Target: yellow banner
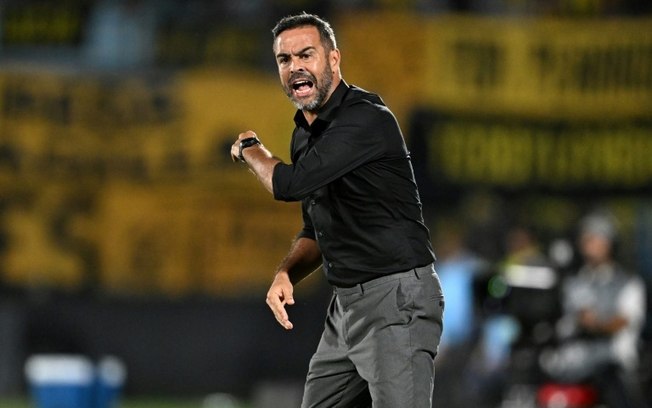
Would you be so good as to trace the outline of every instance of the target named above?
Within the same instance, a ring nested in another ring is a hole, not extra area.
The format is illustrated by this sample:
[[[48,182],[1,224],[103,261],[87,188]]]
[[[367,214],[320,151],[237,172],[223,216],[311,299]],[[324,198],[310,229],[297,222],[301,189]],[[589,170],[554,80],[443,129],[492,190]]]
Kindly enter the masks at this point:
[[[7,244],[0,255],[1,279],[5,284],[28,287],[40,286],[71,290],[100,289],[124,293],[181,295],[194,294],[234,294],[265,289],[300,226],[300,213],[297,204],[277,203],[242,165],[230,162],[229,146],[241,131],[256,130],[267,147],[283,158],[288,156],[293,110],[274,78],[240,72],[205,71],[163,76],[68,75],[6,72],[0,75],[0,186],[5,195],[1,217]]]
[[[101,280],[106,288],[124,293],[165,293],[171,295],[194,293],[225,295],[247,292],[260,293],[266,290],[272,279],[275,268],[289,248],[294,235],[298,231],[300,219],[298,206],[258,199],[255,190],[260,188],[252,176],[250,182],[244,182],[237,191],[229,191],[218,183],[212,188],[201,189],[183,185],[159,186],[145,190],[137,186],[117,184],[109,186],[103,191],[98,216],[98,243],[103,276]]]
[[[535,18],[492,18],[473,16],[420,16],[392,13],[371,13],[354,16],[343,16],[337,21],[343,55],[344,74],[354,83],[380,93],[402,118],[414,105],[424,105],[448,111],[512,114],[551,118],[626,118],[652,115],[652,18],[629,18],[597,20],[574,19],[562,20]]]
[[[651,116],[652,112],[652,19],[596,20],[537,20],[531,19],[483,20],[476,18],[443,18],[434,20],[428,30],[429,69],[423,85],[428,88],[428,97],[434,105],[469,111],[513,113],[541,116],[599,118],[603,116],[614,117]]]
[[[421,143],[427,148],[417,152],[420,156],[414,159],[427,164],[429,173],[433,182],[441,185],[458,186],[494,186],[512,189],[526,189],[541,188],[557,190],[588,191],[642,191],[652,186],[652,137],[652,125],[649,121],[633,123],[608,123],[507,121],[502,118],[434,115],[429,120],[423,119],[422,131],[412,136],[415,143]]]

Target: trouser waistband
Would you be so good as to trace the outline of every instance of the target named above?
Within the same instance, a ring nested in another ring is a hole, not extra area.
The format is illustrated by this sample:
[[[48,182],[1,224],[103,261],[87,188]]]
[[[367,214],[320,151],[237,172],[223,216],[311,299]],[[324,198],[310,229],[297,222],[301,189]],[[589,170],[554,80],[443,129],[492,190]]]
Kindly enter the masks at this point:
[[[339,295],[362,294],[364,293],[366,289],[392,281],[413,276],[420,278],[428,274],[433,274],[435,271],[432,263],[426,266],[414,268],[407,271],[390,274],[379,277],[363,283],[357,284],[351,287],[339,287],[335,286],[333,287],[334,293]]]

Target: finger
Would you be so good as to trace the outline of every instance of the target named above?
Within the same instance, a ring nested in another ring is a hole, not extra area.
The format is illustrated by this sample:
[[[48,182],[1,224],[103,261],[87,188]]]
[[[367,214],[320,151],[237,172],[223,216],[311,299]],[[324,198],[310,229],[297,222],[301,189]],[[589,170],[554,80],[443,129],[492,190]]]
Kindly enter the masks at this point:
[[[287,304],[291,305],[294,304],[294,299],[290,298],[286,300],[285,296],[282,295],[283,291],[281,290],[281,294],[277,293],[272,293],[267,299],[267,303],[272,310],[274,316],[281,326],[288,330],[293,328],[294,326],[290,321],[285,305]]]
[[[240,142],[238,138],[231,146],[231,160],[233,160],[235,162],[240,161],[238,157],[238,156],[240,153]]]
[[[238,153],[239,155],[239,147],[238,143],[234,143],[231,148],[231,153],[230,151],[232,161],[234,162],[238,162],[239,160]]]
[[[239,134],[238,139],[239,140],[252,137],[257,137],[256,133],[250,130],[244,132]]]
[[[289,321],[289,316],[284,306],[281,308],[282,313],[281,320],[280,322],[283,327],[288,330],[293,328],[293,324]],[[289,305],[293,305],[295,300],[291,297],[284,301],[284,305],[286,304]]]
[[[286,312],[284,315],[284,317],[280,316],[277,317],[277,320],[280,325],[287,330],[289,330],[293,328],[293,325],[289,320]]]
[[[283,299],[284,299],[286,304],[291,305],[293,305],[295,302],[293,297],[293,293],[292,288],[288,289],[283,290]]]
[[[276,319],[283,327],[290,330],[293,326],[289,320],[287,312],[285,309],[284,304],[281,300],[281,296],[277,294],[269,294],[266,301],[272,311]]]
[[[280,325],[289,330],[293,328],[293,324],[289,321],[289,318],[287,313],[283,307],[281,307],[275,314],[276,318]]]

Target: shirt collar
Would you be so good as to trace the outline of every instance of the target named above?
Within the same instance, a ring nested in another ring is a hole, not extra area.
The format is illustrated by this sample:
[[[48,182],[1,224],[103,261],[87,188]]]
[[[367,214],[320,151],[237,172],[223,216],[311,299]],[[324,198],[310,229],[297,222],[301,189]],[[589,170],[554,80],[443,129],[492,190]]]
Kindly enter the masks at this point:
[[[343,80],[341,80],[337,87],[323,106],[319,108],[317,119],[315,119],[328,122],[332,121],[334,114],[342,103],[345,96],[349,89],[349,85]],[[307,129],[309,126],[301,110],[297,110],[294,117],[295,125],[303,127]]]

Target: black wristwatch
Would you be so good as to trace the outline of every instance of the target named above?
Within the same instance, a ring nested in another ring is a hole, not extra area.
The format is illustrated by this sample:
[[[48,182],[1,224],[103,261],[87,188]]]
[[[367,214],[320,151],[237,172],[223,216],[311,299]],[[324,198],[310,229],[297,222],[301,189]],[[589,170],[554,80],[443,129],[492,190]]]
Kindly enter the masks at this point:
[[[243,154],[243,150],[254,145],[261,144],[260,140],[257,137],[253,136],[255,137],[250,137],[242,139],[239,144],[239,149],[238,160],[242,162],[246,162],[245,161]]]

